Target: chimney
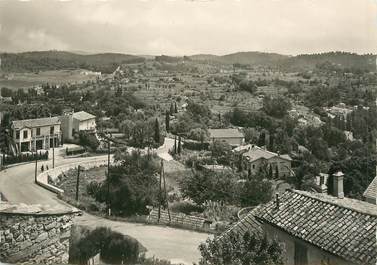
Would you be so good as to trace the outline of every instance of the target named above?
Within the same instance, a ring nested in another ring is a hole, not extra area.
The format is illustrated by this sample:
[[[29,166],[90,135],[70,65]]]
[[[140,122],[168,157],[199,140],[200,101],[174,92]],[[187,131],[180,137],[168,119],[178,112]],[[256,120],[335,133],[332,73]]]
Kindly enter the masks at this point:
[[[320,173],[320,182],[319,184],[320,192],[324,194],[327,194],[328,190],[326,182],[327,178],[328,180],[328,175],[323,173]],[[325,178],[326,176],[326,180]]]
[[[280,204],[279,192],[278,194],[277,192],[275,196],[276,196],[275,204],[276,202],[276,209],[279,210]]]
[[[340,171],[339,171],[333,174],[333,196],[337,197],[341,199],[344,198],[343,185],[344,174]]]

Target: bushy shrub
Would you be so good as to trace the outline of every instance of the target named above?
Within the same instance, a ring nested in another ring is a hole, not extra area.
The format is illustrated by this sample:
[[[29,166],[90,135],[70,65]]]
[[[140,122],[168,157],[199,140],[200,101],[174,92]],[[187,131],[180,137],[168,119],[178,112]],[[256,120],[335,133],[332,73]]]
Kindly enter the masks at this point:
[[[74,264],[87,264],[88,260],[98,254],[100,254],[101,259],[105,262],[111,264],[138,264],[139,257],[141,253],[145,252],[145,248],[135,239],[128,236],[123,235],[108,228],[101,227],[91,231],[79,229],[81,234],[82,235],[74,235],[81,237],[78,241],[70,244],[69,257],[69,263]]]

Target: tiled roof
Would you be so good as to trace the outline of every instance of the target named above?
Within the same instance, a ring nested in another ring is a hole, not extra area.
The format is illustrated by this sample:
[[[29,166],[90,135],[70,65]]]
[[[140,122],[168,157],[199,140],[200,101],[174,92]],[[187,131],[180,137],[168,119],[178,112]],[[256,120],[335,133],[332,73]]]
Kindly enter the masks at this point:
[[[17,120],[12,122],[14,128],[17,129],[21,129],[26,127],[29,128],[39,127],[48,126],[52,125],[61,124],[59,117],[48,117],[46,118],[31,119],[23,120]]]
[[[255,215],[257,220],[268,223],[325,251],[357,264],[369,265],[376,264],[376,257],[377,253],[376,246],[377,212],[377,206],[361,201],[347,198],[339,199],[326,194],[312,193],[294,190],[288,190],[281,196],[279,208],[276,207],[276,203],[273,201],[261,207]]]
[[[258,222],[254,216],[258,208],[255,208],[251,211],[244,217],[234,225],[226,231],[220,235],[217,239],[220,240],[226,240],[228,235],[231,233],[234,233],[243,235],[247,232],[253,234],[258,237],[262,237],[263,236],[263,232],[262,228],[261,223]]]
[[[292,160],[289,155],[281,155],[279,156],[279,154],[272,152],[269,151],[254,145],[247,152],[243,153],[243,156],[247,157],[250,162],[255,161],[261,158],[267,159],[267,160],[278,156],[281,158],[287,160]]]
[[[237,129],[230,128],[226,129],[210,129],[208,130],[210,134],[210,138],[242,138],[245,136]]]
[[[80,121],[83,121],[95,118],[95,116],[91,114],[84,111],[79,111],[81,112],[76,112],[73,114],[73,118],[74,118]]]
[[[377,175],[372,181],[366,190],[363,195],[364,195],[364,197],[372,198],[376,199],[377,197]]]

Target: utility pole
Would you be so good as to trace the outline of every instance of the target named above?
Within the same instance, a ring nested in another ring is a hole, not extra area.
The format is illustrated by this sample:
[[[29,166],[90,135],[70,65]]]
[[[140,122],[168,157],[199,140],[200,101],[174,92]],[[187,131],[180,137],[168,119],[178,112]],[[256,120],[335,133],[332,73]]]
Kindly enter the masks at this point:
[[[107,201],[108,213],[109,217],[111,215],[110,198],[110,139],[108,139],[108,163],[107,180]]]
[[[81,169],[79,164],[78,167],[77,175],[76,190],[76,196],[75,198],[78,203],[79,195],[79,183],[80,175],[80,171]]]
[[[38,169],[37,166],[38,168],[37,162],[38,158],[38,154],[36,150],[35,153],[35,183],[37,183],[37,177]]]
[[[169,206],[168,197],[166,187],[166,181],[164,171],[163,164],[163,160],[161,160],[161,171],[163,179],[164,191],[166,201],[166,205],[169,217],[169,222],[171,222],[171,218]]]
[[[53,137],[53,147],[52,151],[53,149],[53,155],[52,166],[54,169],[55,161],[55,156],[54,152],[55,146],[55,137]]]
[[[162,193],[161,191],[162,177],[163,163],[161,159],[161,167],[160,171],[159,184],[159,199],[158,197],[159,201],[158,215],[158,219],[157,222],[159,223],[161,215],[161,204],[162,198],[161,193]]]
[[[163,162],[162,158],[161,160],[161,166],[159,182],[159,200],[158,219],[158,223],[159,223],[161,215],[161,211],[162,199],[163,198],[162,194],[164,193],[164,196],[166,200],[168,214],[169,218],[169,222],[171,222],[171,216],[169,207],[168,203],[168,199],[166,187],[166,181],[164,173]],[[164,192],[162,192],[162,182],[163,180],[163,184]]]

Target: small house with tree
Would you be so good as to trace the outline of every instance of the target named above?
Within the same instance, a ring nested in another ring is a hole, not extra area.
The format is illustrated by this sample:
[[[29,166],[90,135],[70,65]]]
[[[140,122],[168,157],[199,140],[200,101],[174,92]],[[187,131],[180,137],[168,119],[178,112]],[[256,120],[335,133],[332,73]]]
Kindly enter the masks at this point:
[[[243,169],[247,170],[251,174],[257,174],[262,170],[268,170],[272,176],[270,177],[284,178],[288,177],[292,175],[291,162],[292,160],[290,156],[286,154],[282,155],[278,153],[271,152],[263,148],[261,148],[255,145],[249,145],[246,149],[242,149],[241,152],[243,163]]]

